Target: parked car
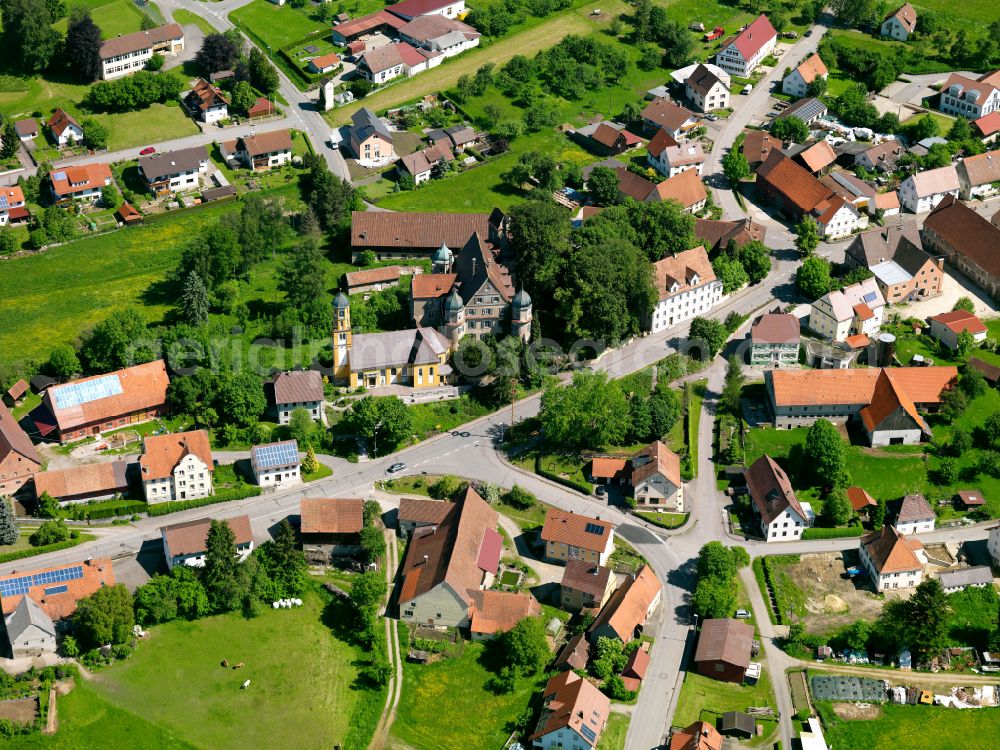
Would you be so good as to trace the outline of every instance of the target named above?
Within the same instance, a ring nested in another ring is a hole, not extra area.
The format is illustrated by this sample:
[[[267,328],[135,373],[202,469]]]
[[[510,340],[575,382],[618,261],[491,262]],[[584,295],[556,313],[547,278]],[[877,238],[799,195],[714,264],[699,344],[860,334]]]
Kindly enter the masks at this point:
[[[720,118],[716,115],[711,113],[709,113],[705,115],[705,119],[711,122],[717,121]]]
[[[742,93],[743,95],[747,95],[751,93],[753,89],[753,85],[751,84],[747,84],[742,88]]]
[[[812,29],[808,29],[804,32],[804,36],[807,37],[809,37],[813,34]]]
[[[750,612],[744,609],[738,609],[735,614],[736,619],[750,619],[752,615]]]
[[[385,472],[389,474],[394,474],[400,472],[406,468],[406,464],[401,462],[390,465]]]
[[[154,154],[156,151],[155,147],[150,146],[143,149],[138,153],[143,156]]]

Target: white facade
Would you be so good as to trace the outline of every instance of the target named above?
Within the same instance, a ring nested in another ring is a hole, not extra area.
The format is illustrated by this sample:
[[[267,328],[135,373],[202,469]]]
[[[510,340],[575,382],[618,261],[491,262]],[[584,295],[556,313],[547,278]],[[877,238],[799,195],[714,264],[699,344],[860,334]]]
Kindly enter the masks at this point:
[[[894,15],[884,20],[880,28],[880,32],[881,36],[888,37],[900,41],[907,41],[909,33],[902,23]]]
[[[939,109],[943,113],[974,119],[978,119],[994,111],[1000,111],[1000,90],[988,84],[972,81],[964,85],[956,83],[941,90]]]
[[[228,107],[224,102],[219,102],[201,111],[201,120],[207,124],[213,124],[228,118]]]
[[[926,532],[933,531],[935,527],[935,517],[933,517],[898,523],[892,523],[893,527],[902,534],[907,535]]]
[[[817,220],[818,225],[822,232],[822,236],[827,240],[833,240],[849,236],[856,231],[867,228],[869,221],[867,216],[861,213],[850,203],[845,202],[832,216],[824,220]]]
[[[914,178],[911,174],[900,185],[898,191],[901,205],[913,213],[923,213],[931,210],[947,195],[959,196],[959,188],[942,192],[936,192],[923,195],[918,193]]]
[[[1000,565],[1000,526],[991,529],[987,543],[987,549],[995,565]]]
[[[716,55],[716,64],[721,68],[729,73],[742,77],[747,77],[760,63],[766,57],[773,52],[777,40],[777,36],[773,36],[749,59],[745,59],[735,44],[730,44]]]
[[[82,143],[84,139],[83,130],[72,123],[69,123],[57,137],[53,132],[54,138],[59,146],[65,146],[76,143]]]
[[[322,416],[322,402],[317,401],[311,402],[284,403],[276,405],[279,425],[286,425],[290,423],[291,415],[294,410],[298,409],[302,409],[306,410],[314,421],[320,421]]]
[[[634,495],[639,506],[643,506],[660,508],[675,512],[683,512],[684,508],[682,487],[676,486],[658,471],[634,487]]]
[[[259,469],[254,472],[254,476],[256,484],[261,487],[272,487],[289,486],[302,483],[300,468],[300,463],[293,466],[279,467],[268,469]]]
[[[669,295],[658,301],[654,309],[650,323],[650,332],[655,333],[666,329],[683,321],[705,313],[723,300],[723,285],[721,280],[715,279],[705,284],[699,284],[695,278],[692,288]]]
[[[863,567],[867,570],[876,591],[916,587],[922,580],[923,569],[918,569],[910,571],[879,573],[873,561],[869,555],[866,545],[860,544],[860,557]]]
[[[701,144],[697,142],[688,142],[678,147],[666,147],[660,153],[655,155],[651,152],[647,152],[647,162],[663,176],[669,178],[688,170],[695,170],[700,177],[702,175],[704,162],[707,158],[703,151]]]
[[[108,58],[102,60],[102,80],[110,80],[126,76],[144,68],[149,59],[158,52],[163,53],[174,54],[184,50],[184,35],[164,44],[152,45],[148,47]]]
[[[907,445],[915,445],[920,443],[922,439],[923,433],[919,427],[907,430],[876,430],[868,435],[871,446]]]
[[[539,750],[590,750],[593,746],[574,730],[567,726],[555,730],[533,740],[532,747]]]
[[[791,71],[782,81],[782,91],[784,94],[801,98],[807,96],[810,83],[806,82],[798,68]],[[817,77],[827,78],[827,75]]]
[[[770,524],[765,525],[761,518],[761,530],[767,542],[778,541],[793,541],[800,540],[803,532],[807,525],[807,521],[789,506],[784,512],[772,520]]]
[[[716,81],[708,91],[703,93],[696,90],[688,84],[685,84],[685,92],[687,97],[694,105],[698,109],[704,112],[708,112],[729,107],[730,99],[730,89],[720,81]]]
[[[851,335],[863,334],[871,337],[878,333],[884,320],[884,301],[875,279],[871,278],[842,290],[831,292],[815,301],[811,307],[808,326],[817,333],[835,342],[844,340]],[[854,308],[861,304],[867,305],[872,314],[863,320]]]
[[[146,501],[151,504],[156,503],[196,499],[210,496],[213,492],[212,470],[193,453],[187,453],[174,468],[171,476],[157,479],[147,479],[143,481],[143,488]]]
[[[237,153],[238,159],[248,168],[255,171],[262,169],[279,167],[292,162],[292,150],[288,149],[267,154],[263,154],[252,157],[246,150]],[[255,166],[255,160],[266,159],[267,161],[266,165]]]

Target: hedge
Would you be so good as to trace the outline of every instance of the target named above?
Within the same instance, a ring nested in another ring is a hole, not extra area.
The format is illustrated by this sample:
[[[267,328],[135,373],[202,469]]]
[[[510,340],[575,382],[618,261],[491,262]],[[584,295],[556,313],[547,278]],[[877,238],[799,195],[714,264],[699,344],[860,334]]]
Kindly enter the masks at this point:
[[[85,504],[78,504],[66,508],[66,517],[75,520],[84,520],[88,518],[92,520],[129,516],[147,511],[147,505],[144,501],[125,500],[109,507],[100,507],[91,509]]]
[[[776,616],[771,604],[771,598],[768,589],[769,571],[765,570],[764,558],[755,558],[752,563],[752,567],[758,586],[765,601],[767,612],[772,625],[782,624],[777,621],[781,618]]]
[[[586,495],[591,495],[593,491],[593,487],[591,484],[578,481],[568,477],[563,477],[542,467],[541,460],[541,456],[536,456],[535,465],[535,469],[536,473],[543,477]]]
[[[0,554],[0,564],[30,557],[42,554],[68,549],[80,544],[82,540],[78,538],[76,539],[69,539],[48,545],[40,546],[7,553]]]
[[[150,518],[190,509],[257,496],[261,494],[261,488],[254,486],[244,486],[225,491],[221,493],[203,498],[183,501],[178,501],[156,504],[149,506],[147,511]]]
[[[802,540],[814,540],[859,537],[864,533],[864,529],[860,525],[853,527],[817,528],[816,527],[805,529],[802,536]]]

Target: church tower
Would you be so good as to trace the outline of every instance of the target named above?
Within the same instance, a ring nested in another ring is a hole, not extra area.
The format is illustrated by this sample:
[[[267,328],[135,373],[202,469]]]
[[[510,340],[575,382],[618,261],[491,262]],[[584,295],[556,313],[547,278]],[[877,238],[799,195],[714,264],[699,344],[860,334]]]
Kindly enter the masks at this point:
[[[465,333],[464,304],[462,298],[458,293],[457,289],[453,289],[450,295],[445,302],[445,334],[450,340],[453,346],[457,346],[459,341]]]
[[[530,339],[531,334],[532,312],[532,302],[530,297],[523,288],[515,294],[511,304],[511,334],[526,342]]]
[[[349,298],[341,290],[336,297],[333,304],[334,319],[333,326],[333,378],[336,383],[350,384],[350,369],[349,358],[352,341],[350,310]]]
[[[443,274],[452,273],[454,260],[454,255],[444,242],[441,246],[432,256],[432,273],[439,274]]]

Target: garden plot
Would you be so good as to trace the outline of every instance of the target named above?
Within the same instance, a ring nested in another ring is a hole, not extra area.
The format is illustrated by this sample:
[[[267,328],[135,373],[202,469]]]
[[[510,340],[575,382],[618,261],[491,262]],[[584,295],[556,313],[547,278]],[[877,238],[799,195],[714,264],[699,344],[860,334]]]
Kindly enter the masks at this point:
[[[802,607],[796,614],[802,618],[807,632],[825,634],[860,619],[874,621],[881,612],[882,603],[869,588],[867,578],[849,579],[843,577],[848,566],[860,565],[857,552],[850,550],[827,553],[803,554],[799,562],[786,564],[780,568],[802,595]]]

